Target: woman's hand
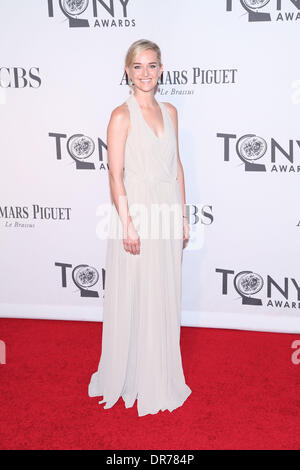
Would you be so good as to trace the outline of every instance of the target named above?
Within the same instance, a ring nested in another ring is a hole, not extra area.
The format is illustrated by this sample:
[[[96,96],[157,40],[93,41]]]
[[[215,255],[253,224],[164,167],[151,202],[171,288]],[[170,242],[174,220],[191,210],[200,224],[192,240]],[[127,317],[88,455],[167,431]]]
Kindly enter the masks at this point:
[[[188,241],[189,237],[190,229],[188,221],[188,219],[184,217],[183,220],[183,242],[186,243]]]
[[[129,223],[128,221],[127,231],[124,226],[123,244],[125,251],[126,251],[132,254],[139,254],[140,252],[140,239],[138,234],[134,226],[132,221],[130,221]]]

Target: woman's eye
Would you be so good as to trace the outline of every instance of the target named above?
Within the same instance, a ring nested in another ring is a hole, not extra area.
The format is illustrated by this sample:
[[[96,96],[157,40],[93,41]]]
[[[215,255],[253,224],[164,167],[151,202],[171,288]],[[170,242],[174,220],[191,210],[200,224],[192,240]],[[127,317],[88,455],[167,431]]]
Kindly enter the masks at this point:
[[[154,64],[150,65],[150,68],[156,68],[156,66],[157,65]],[[135,68],[133,69],[137,69],[141,67],[137,65],[133,67]]]

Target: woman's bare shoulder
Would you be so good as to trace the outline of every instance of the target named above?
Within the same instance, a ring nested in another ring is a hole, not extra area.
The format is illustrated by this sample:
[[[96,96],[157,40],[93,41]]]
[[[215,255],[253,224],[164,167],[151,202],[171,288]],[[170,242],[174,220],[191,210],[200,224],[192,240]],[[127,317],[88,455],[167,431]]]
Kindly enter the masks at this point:
[[[115,119],[113,120],[123,121],[128,119],[129,115],[129,110],[126,101],[119,105],[112,110],[111,114],[111,118]]]
[[[177,108],[172,104],[168,102],[164,102],[164,104],[166,107],[170,115],[175,118],[177,117]]]
[[[177,108],[172,104],[168,102],[164,102],[164,103],[166,107],[167,111],[169,114],[174,124],[175,128],[176,128],[178,124],[178,117]]]
[[[120,105],[114,108],[111,112],[111,114],[109,124],[109,128],[113,128],[117,131],[121,131],[126,133],[127,135],[129,129],[130,121],[129,110],[126,102],[125,102]]]

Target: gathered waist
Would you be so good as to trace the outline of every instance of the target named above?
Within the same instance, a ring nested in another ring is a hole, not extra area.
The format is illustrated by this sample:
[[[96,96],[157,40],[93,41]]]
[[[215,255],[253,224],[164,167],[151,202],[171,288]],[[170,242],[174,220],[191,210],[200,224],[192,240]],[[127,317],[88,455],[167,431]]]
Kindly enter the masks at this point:
[[[155,183],[153,184],[160,183],[165,183],[174,184],[178,183],[178,181],[176,177],[164,178],[159,177],[140,174],[135,172],[135,171],[125,168],[124,171],[124,178],[131,177],[135,178],[140,181],[146,183]]]

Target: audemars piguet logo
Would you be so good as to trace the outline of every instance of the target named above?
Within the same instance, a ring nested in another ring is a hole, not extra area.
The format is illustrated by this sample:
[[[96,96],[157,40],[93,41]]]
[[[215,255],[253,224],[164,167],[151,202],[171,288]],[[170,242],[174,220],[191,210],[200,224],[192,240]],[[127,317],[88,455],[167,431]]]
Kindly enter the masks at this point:
[[[158,94],[163,97],[177,95],[193,95],[197,89],[198,86],[213,87],[222,87],[235,86],[238,82],[238,68],[222,68],[218,69],[212,68],[203,68],[199,66],[194,67],[191,67],[187,70],[184,69],[166,70],[161,74],[161,80],[158,89]],[[122,85],[128,86],[128,78],[125,71],[120,81],[121,86]]]
[[[296,279],[292,277],[285,277],[275,278],[268,274],[264,279],[262,275],[251,270],[236,272],[232,269],[216,268],[215,270],[219,277],[220,282],[219,284],[222,295],[229,296],[233,299],[234,293],[237,293],[241,299],[242,305],[255,306],[265,306],[273,308],[296,309],[300,309],[300,286]]]
[[[104,29],[107,28],[126,28],[136,26],[135,19],[131,18],[128,18],[128,8],[130,4],[130,0],[48,0],[48,16],[51,18],[64,16],[68,21],[69,28],[87,28],[91,27]]]
[[[240,159],[246,172],[260,172],[283,173],[300,173],[300,140],[296,140],[290,139],[284,143],[279,140],[272,137],[269,142],[261,136],[254,134],[246,134],[238,137],[236,134],[221,133],[216,134],[223,148],[223,158],[225,162],[231,162],[234,164]]]
[[[288,21],[296,21],[300,19],[300,0],[225,0],[226,8],[226,12],[237,12],[239,17],[241,17],[240,12],[244,12],[247,16],[248,22],[266,22],[275,21],[279,22]]]
[[[32,204],[31,206],[13,205],[0,205],[0,226],[3,222],[3,226],[7,228],[34,228],[37,223],[50,223],[54,222],[59,223],[70,221],[71,217],[71,207],[51,207],[38,204]]]

